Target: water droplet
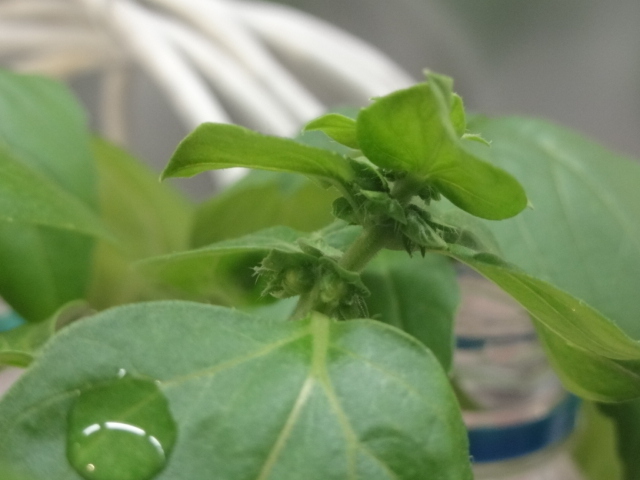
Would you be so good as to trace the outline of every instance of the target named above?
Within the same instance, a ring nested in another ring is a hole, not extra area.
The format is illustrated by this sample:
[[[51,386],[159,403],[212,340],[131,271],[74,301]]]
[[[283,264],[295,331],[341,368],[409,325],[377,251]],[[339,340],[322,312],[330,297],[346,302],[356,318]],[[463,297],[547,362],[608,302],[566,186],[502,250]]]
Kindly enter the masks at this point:
[[[163,469],[175,441],[177,431],[175,423],[170,413],[167,400],[153,380],[123,375],[120,370],[116,379],[82,390],[70,412],[68,419],[67,457],[74,469],[86,480],[149,480]]]

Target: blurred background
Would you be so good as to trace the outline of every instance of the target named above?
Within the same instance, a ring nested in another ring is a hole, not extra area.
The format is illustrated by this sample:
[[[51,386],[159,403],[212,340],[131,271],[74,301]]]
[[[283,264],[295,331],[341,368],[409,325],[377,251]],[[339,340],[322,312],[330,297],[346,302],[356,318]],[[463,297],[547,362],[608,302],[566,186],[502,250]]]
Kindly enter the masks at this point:
[[[457,91],[464,97],[468,110],[494,115],[513,114],[544,117],[574,128],[616,151],[640,158],[640,23],[640,3],[636,0],[613,0],[606,2],[594,0],[541,0],[534,2],[506,0],[345,0],[288,0],[282,2],[330,22],[370,43],[392,59],[416,79],[420,79],[424,68],[454,76]],[[161,167],[187,130],[176,118],[163,95],[144,75],[136,75],[130,93],[131,136],[135,153]],[[327,104],[360,102],[345,97],[335,84],[328,88],[311,72],[304,70],[295,72],[305,83],[319,83],[322,98]],[[86,104],[96,109],[95,80],[89,75],[72,82]]]

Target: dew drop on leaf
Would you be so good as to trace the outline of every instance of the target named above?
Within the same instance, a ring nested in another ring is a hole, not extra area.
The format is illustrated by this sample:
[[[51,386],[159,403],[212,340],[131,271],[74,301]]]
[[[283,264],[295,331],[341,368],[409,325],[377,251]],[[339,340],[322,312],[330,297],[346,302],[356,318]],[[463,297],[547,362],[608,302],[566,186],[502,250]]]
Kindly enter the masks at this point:
[[[69,414],[68,421],[67,458],[74,469],[86,480],[150,480],[164,468],[176,439],[177,429],[166,398],[160,390],[158,383],[152,380],[123,374],[121,369],[116,378],[82,390]]]

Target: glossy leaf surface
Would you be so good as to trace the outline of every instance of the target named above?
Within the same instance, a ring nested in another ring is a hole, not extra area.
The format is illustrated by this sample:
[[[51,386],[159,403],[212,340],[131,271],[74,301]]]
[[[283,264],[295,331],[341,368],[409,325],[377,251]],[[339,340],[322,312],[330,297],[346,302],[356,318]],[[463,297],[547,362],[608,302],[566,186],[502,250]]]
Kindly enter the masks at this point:
[[[266,480],[420,479],[467,480],[471,478],[465,432],[446,377],[435,358],[419,343],[395,329],[374,321],[335,322],[321,316],[306,321],[277,323],[257,320],[233,310],[180,302],[164,302],[116,308],[70,327],[56,337],[33,367],[0,403],[0,463],[27,475],[55,480],[79,479],[65,458],[67,417],[80,391],[117,375],[118,369],[158,380],[178,429],[177,441],[166,467],[155,479],[202,478],[214,473],[225,480],[252,478]]]
[[[362,110],[357,119],[357,138],[363,153],[374,163],[381,167],[401,172],[408,172],[422,182],[430,183],[458,207],[476,216],[494,220],[512,217],[524,209],[527,203],[527,198],[521,186],[511,175],[471,154],[466,148],[467,141],[462,139],[464,118],[460,105],[451,94],[450,87],[442,78],[432,76],[429,81],[375,100],[372,105]]]
[[[405,252],[395,252],[387,251],[380,254],[368,265],[362,276],[364,283],[372,294],[365,299],[371,317],[396,327],[412,335],[428,347],[437,357],[444,369],[448,371],[451,365],[454,341],[453,322],[459,301],[459,294],[455,274],[449,260],[439,255],[428,255],[424,258],[417,256],[411,257]]]
[[[238,126],[208,123],[200,126],[185,138],[180,144],[162,175],[163,178],[192,176],[203,171],[235,167],[239,167],[304,174],[336,184],[345,184],[353,179],[353,173],[348,163],[342,156],[328,151],[307,146],[288,139],[266,136]]]
[[[69,462],[78,473],[87,480],[150,480],[165,468],[176,440],[177,427],[169,409],[168,402],[156,381],[147,378],[128,375],[126,371],[121,370],[115,378],[81,389],[69,413],[66,451]]]

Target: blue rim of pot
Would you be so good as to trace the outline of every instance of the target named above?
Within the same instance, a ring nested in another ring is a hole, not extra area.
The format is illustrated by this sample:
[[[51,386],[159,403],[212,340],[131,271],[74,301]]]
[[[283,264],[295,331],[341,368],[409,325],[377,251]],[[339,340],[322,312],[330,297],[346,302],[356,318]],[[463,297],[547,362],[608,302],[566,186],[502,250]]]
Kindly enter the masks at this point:
[[[575,428],[580,399],[572,394],[567,394],[562,401],[558,404],[544,417],[521,423],[504,426],[472,428],[468,430],[470,446],[470,454],[474,463],[484,463],[502,461],[516,458],[531,454],[561,442],[568,437]]]

